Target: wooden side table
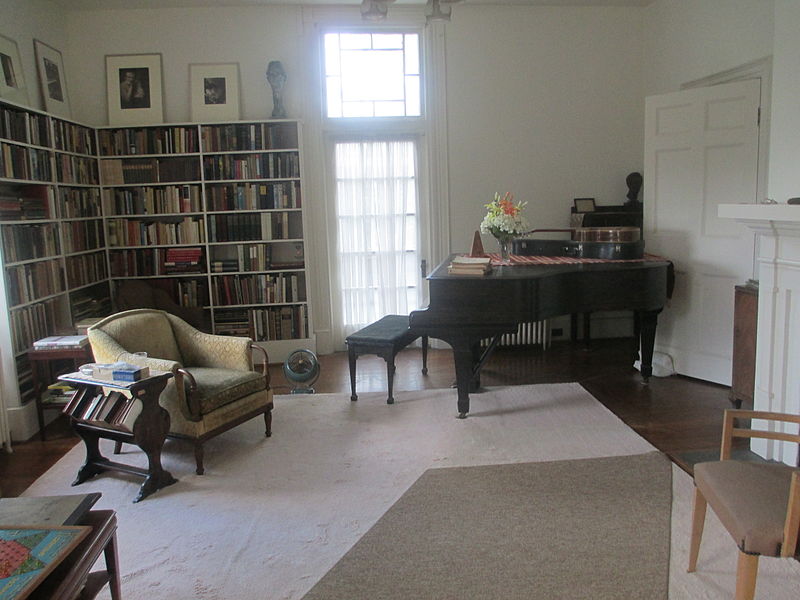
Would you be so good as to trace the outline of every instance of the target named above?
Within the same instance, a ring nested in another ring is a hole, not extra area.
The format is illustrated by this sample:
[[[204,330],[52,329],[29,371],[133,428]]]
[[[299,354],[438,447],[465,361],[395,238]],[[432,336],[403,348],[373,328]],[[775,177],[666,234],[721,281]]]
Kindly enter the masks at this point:
[[[172,376],[172,372],[160,372],[139,381],[129,383],[117,381],[112,382],[93,379],[78,372],[60,376],[59,380],[66,381],[93,394],[106,394],[108,390],[130,392],[130,402],[141,401],[142,409],[130,429],[112,428],[96,420],[89,421],[72,416],[73,427],[86,445],[86,459],[72,485],[78,485],[100,473],[113,470],[141,476],[145,479],[134,502],[138,502],[154,492],[178,481],[161,465],[161,451],[170,426],[170,415],[159,403],[160,394]],[[99,438],[138,445],[148,457],[148,469],[111,461],[102,455],[99,449]]]
[[[43,393],[49,384],[53,382],[57,374],[53,372],[53,364],[59,361],[72,361],[73,369],[77,371],[78,367],[93,360],[91,348],[88,344],[80,348],[47,349],[39,350],[32,348],[28,349],[27,356],[31,366],[31,373],[37,411],[40,439],[45,441],[45,433],[44,410],[62,410],[65,402],[51,403],[43,402]]]
[[[83,495],[11,498],[0,499],[0,522],[21,526],[66,525],[83,525],[92,527],[92,531],[80,543],[28,596],[29,600],[55,600],[92,599],[108,582],[112,600],[121,600],[121,590],[116,539],[117,520],[113,510],[89,510],[100,497],[99,492]],[[105,570],[93,570],[94,566],[102,553],[105,560]]]

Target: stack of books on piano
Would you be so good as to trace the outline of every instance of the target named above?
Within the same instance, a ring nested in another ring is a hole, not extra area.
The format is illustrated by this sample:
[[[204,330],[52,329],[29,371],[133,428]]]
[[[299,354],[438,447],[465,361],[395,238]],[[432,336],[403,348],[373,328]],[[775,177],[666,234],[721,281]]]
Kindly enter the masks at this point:
[[[448,273],[454,275],[475,275],[482,276],[492,270],[490,257],[455,256],[448,268]]]

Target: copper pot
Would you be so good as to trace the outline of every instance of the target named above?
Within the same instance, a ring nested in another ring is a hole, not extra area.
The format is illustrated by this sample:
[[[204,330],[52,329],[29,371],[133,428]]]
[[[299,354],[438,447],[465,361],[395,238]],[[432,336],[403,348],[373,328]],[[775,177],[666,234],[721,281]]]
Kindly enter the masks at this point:
[[[635,242],[639,241],[641,237],[641,233],[639,227],[583,227],[572,230],[572,239],[576,241],[589,242],[611,242],[615,243],[626,242]]]

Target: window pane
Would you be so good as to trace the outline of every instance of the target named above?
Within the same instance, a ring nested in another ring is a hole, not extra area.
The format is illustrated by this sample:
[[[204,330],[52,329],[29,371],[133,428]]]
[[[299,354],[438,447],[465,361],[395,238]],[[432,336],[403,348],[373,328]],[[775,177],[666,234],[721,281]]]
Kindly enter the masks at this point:
[[[342,108],[342,115],[345,117],[370,117],[374,116],[373,107],[373,102],[344,102]]]
[[[403,50],[403,34],[373,34],[373,49],[394,49]]]
[[[341,90],[340,79],[336,77],[329,77],[327,80],[327,95],[328,117],[341,117],[342,113]]]
[[[406,61],[405,68],[406,74],[420,74],[419,63],[419,47],[418,36],[415,34],[407,34],[405,37],[405,55]]]
[[[421,110],[420,77],[415,75],[416,76],[408,76],[405,78],[406,86],[406,116],[421,116]]]
[[[375,102],[374,116],[379,117],[401,116],[405,116],[405,103],[401,101],[392,102],[388,101],[389,102]]]
[[[342,79],[343,97],[344,101],[369,100],[400,100],[404,99],[402,53],[389,51],[379,51],[365,52],[342,52]]]
[[[344,33],[340,35],[340,40],[341,48],[350,50],[357,49],[371,49],[371,34],[352,34]]]
[[[339,34],[327,34],[324,36],[325,54],[325,71],[328,76],[337,75],[339,74]]]

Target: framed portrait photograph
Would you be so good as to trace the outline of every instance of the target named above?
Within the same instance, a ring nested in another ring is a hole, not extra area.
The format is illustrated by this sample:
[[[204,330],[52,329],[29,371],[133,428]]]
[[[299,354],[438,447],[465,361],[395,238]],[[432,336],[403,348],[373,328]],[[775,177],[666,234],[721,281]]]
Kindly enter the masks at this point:
[[[108,100],[108,120],[110,125],[130,125],[163,123],[163,91],[161,54],[138,54],[134,55],[106,55],[107,96]]]
[[[239,63],[226,63],[222,64],[189,64],[191,112],[191,121],[196,122],[221,121],[231,121],[240,119],[239,72]]]
[[[27,90],[24,79],[20,56],[17,44],[15,41],[0,34],[0,98],[19,104],[28,105],[29,101]]]
[[[62,55],[60,51],[35,38],[34,43],[38,75],[45,110],[55,115],[67,118],[72,117],[69,103]]]

